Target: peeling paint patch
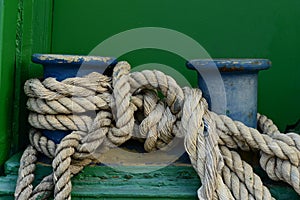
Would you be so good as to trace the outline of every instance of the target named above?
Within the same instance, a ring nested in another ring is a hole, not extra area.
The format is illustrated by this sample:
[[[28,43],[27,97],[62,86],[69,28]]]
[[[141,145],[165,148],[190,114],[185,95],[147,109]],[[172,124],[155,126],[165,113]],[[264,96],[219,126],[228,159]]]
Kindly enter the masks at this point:
[[[57,64],[65,63],[66,64],[71,64],[96,63],[106,63],[114,61],[115,59],[110,57],[92,56],[71,55],[53,54],[34,54],[32,58],[33,61],[37,63],[43,63],[47,62],[50,64],[56,63]]]

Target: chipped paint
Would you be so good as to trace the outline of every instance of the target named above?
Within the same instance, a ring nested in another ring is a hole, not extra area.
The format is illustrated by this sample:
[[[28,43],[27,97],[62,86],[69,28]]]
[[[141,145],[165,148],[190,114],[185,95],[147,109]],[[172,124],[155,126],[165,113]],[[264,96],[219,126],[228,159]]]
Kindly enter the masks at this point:
[[[240,71],[244,71],[244,67],[240,66],[241,67],[234,67],[236,66],[229,67],[225,65],[223,67],[219,67],[219,71],[224,72],[229,72]]]
[[[35,58],[39,62],[51,61],[57,63],[70,63],[74,64],[76,63],[80,64],[86,62],[102,62],[106,63],[113,60],[111,57],[90,56],[72,55],[51,54],[50,54],[37,54]]]
[[[210,59],[192,60],[187,63],[187,66],[192,69],[195,69],[196,65],[198,67],[209,67],[216,67],[222,72],[230,72],[237,71],[235,72],[241,71],[239,72],[250,71],[255,71],[267,69],[271,66],[271,62],[269,60],[265,59],[251,59],[247,58],[239,59],[232,59],[229,58],[225,59]]]

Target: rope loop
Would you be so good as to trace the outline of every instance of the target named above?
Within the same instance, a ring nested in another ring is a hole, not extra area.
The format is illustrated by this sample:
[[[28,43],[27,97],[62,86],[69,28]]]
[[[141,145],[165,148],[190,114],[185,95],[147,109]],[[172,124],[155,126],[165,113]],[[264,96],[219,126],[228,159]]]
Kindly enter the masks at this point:
[[[28,121],[32,128],[29,133],[30,146],[26,148],[21,158],[18,178],[15,193],[15,200],[40,199],[46,199],[53,195],[55,200],[71,199],[72,184],[71,178],[92,162],[101,162],[101,155],[108,150],[117,147],[130,139],[134,139],[144,143],[144,148],[147,152],[156,151],[160,149],[167,150],[168,146],[175,137],[183,138],[185,149],[189,156],[192,165],[201,179],[202,184],[197,193],[199,199],[261,199],[265,200],[274,199],[266,186],[264,186],[259,176],[254,173],[252,167],[240,157],[236,150],[241,149],[245,151],[260,151],[260,164],[271,179],[284,181],[292,186],[296,192],[300,195],[300,136],[294,133],[282,134],[269,118],[258,114],[258,124],[260,132],[228,117],[210,111],[200,89],[181,88],[173,78],[157,70],[147,70],[129,73],[131,68],[128,62],[121,61],[115,67],[111,78],[95,72],[83,77],[68,78],[60,82],[53,78],[48,78],[42,81],[38,79],[29,79],[24,86],[24,91],[28,97],[27,106],[30,111]],[[52,160],[53,173],[43,178],[37,186],[33,187],[34,174],[38,153],[44,154]],[[42,134],[41,129],[72,131],[57,144]]]

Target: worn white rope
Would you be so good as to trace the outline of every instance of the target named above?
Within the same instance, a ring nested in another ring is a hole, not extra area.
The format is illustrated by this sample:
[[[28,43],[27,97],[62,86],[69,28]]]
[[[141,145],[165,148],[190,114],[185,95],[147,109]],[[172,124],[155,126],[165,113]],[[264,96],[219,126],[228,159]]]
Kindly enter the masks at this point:
[[[270,178],[276,181],[280,180],[285,182],[292,186],[295,191],[299,194],[300,192],[300,169],[299,165],[292,164],[288,161],[268,155],[263,153],[260,160],[260,164],[267,173]],[[294,133],[280,134],[276,125],[269,119],[263,115],[258,115],[258,125],[262,132],[266,134],[270,135],[276,140],[283,141],[289,145],[294,147],[299,150],[300,145],[299,144],[300,138],[298,134]]]
[[[197,172],[200,177],[203,184],[198,191],[198,195],[199,199],[233,199],[233,198],[227,186],[223,182],[221,177],[220,172],[224,164],[217,143],[216,134],[212,131],[214,126],[213,122],[209,119],[210,129],[209,127],[207,134],[204,130],[204,126],[203,117],[207,115],[205,107],[207,106],[202,97],[201,91],[196,89],[191,90],[186,87],[186,96],[191,97],[187,99],[186,98],[182,115],[182,124],[183,130],[186,134],[185,141],[185,147],[190,157],[191,162],[194,168]],[[193,114],[197,112],[197,115]],[[202,150],[207,149],[204,151]]]
[[[109,104],[110,99],[109,98],[110,96],[105,94],[99,94],[95,96],[81,97],[64,97],[57,100],[48,100],[36,98],[29,98],[27,102],[27,107],[29,110],[39,114],[47,114],[51,115],[64,114],[83,113],[89,111],[95,111],[103,109],[108,109],[109,107],[108,102]]]
[[[281,134],[273,123],[264,116],[258,116],[258,123],[262,133],[226,116],[216,114],[208,110],[208,106],[199,89],[179,88],[175,80],[159,71],[146,71],[130,73],[130,65],[126,62],[119,62],[114,69],[112,80],[104,75],[93,73],[81,78],[72,78],[59,82],[53,78],[49,78],[42,81],[35,79],[28,80],[25,84],[24,89],[29,98],[27,105],[31,112],[28,119],[30,124],[36,129],[32,129],[29,135],[31,146],[26,149],[21,159],[18,182],[15,192],[15,199],[34,199],[38,197],[48,198],[53,190],[55,199],[71,199],[71,177],[79,172],[92,161],[101,162],[99,158],[102,153],[125,142],[132,137],[144,139],[145,151],[153,151],[165,147],[175,137],[184,137],[186,150],[189,154],[192,165],[200,177],[202,185],[198,191],[198,199],[272,199],[270,192],[251,168],[233,149],[261,151],[260,163],[272,179],[286,181],[300,194],[299,181],[300,137],[294,133]],[[37,152],[43,153],[52,159],[53,174],[46,176],[37,187],[33,188],[32,184]],[[58,145],[46,138],[37,129],[60,130],[73,130]],[[166,99],[159,99],[156,90],[160,90]],[[85,114],[94,110],[94,115]]]

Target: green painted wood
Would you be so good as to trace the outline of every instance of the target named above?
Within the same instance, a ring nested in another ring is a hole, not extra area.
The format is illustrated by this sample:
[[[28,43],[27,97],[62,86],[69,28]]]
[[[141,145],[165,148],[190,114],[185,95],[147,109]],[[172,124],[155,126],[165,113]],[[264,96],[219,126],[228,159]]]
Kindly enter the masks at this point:
[[[125,166],[124,169],[128,170],[138,170],[142,169],[151,172],[147,173],[141,173],[137,174],[120,171],[114,169],[106,166],[91,166],[87,167],[78,175],[72,179],[73,186],[72,193],[72,199],[151,199],[155,198],[160,199],[195,199],[197,189],[200,185],[199,178],[191,166],[169,166],[160,170],[153,170],[158,168],[154,166],[143,166],[139,167]],[[19,161],[21,154],[15,154],[5,165],[7,177],[0,177],[0,197],[10,197],[13,193],[18,171]],[[41,180],[43,176],[51,173],[52,169],[50,165],[38,163],[36,170],[36,179],[35,184]]]
[[[88,166],[79,174],[72,178],[73,189],[72,190],[72,199],[151,199],[196,199],[196,192],[201,183],[194,169],[189,165],[171,165],[158,170],[152,170],[157,168],[154,166],[123,166],[124,171],[119,171],[107,166]],[[11,199],[14,191],[18,168],[21,154],[16,154],[7,161],[5,165],[7,176],[3,177],[0,177],[0,199]],[[265,184],[270,189],[273,196],[277,199],[283,200],[300,199],[296,192],[292,190],[292,188],[281,182],[274,182],[267,178],[263,171],[259,170],[256,170],[258,174],[262,177]],[[38,163],[36,170],[36,179],[35,184],[52,171],[50,165]],[[150,171],[146,173],[130,173],[127,171],[141,171],[141,169]]]
[[[11,134],[12,130],[12,118],[14,86],[15,60],[15,50],[16,32],[17,10],[17,0],[0,0],[0,92],[0,155],[0,166],[4,163],[8,155],[9,155]]]
[[[15,89],[14,111],[13,130],[13,143],[12,151],[15,152],[26,145],[28,140],[28,135],[27,135],[29,128],[27,121],[27,116],[28,112],[26,109],[26,101],[27,99],[23,91],[23,86],[26,80],[33,77],[42,77],[42,67],[31,62],[31,57],[33,53],[50,53],[51,51],[52,16],[53,6],[53,0],[47,0],[40,1],[32,0],[19,0],[19,13],[17,37],[16,62]]]
[[[137,0],[126,1],[118,0],[101,1],[97,0],[55,0],[53,27],[53,53],[87,54],[100,42],[113,35],[129,29],[148,26],[163,27],[179,31],[195,39],[215,58],[267,58],[273,61],[272,69],[260,73],[259,78],[258,104],[259,112],[267,115],[275,121],[283,132],[287,124],[295,124],[300,116],[300,89],[299,80],[300,68],[299,64],[300,40],[300,21],[300,1],[296,0],[283,1],[261,0],[246,1],[232,0],[228,1],[216,0],[209,1],[199,0],[182,1],[160,0],[143,1]],[[183,70],[185,61],[172,54],[148,49],[132,52],[122,56],[135,66],[142,63],[155,62],[166,64],[185,74],[194,86],[196,86],[196,76],[191,72]]]

